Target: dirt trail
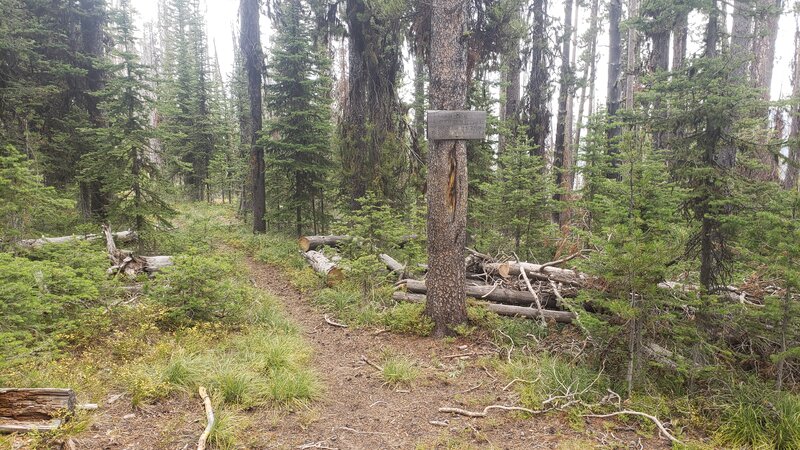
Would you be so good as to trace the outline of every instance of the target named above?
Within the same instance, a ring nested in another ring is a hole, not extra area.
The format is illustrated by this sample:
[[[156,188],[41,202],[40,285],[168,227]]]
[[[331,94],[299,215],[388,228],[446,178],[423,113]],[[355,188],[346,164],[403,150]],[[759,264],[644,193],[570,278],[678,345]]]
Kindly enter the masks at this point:
[[[564,413],[521,419],[511,413],[494,411],[486,418],[470,418],[439,413],[437,409],[448,405],[477,411],[490,404],[518,405],[514,389],[502,390],[508,382],[474,355],[461,358],[448,357],[455,354],[492,352],[492,346],[475,338],[460,338],[454,341],[378,332],[374,329],[337,328],[326,323],[322,312],[292,286],[281,269],[246,258],[249,275],[257,287],[273,294],[280,300],[288,317],[295,322],[314,351],[312,363],[324,386],[323,396],[307,407],[293,409],[256,408],[244,412],[249,424],[244,436],[238,436],[239,449],[382,449],[485,448],[508,449],[669,448],[665,440],[641,438],[635,427],[617,426],[609,428],[597,419],[579,431],[571,427]],[[202,406],[195,396],[176,396],[133,411],[126,397],[111,404],[105,403],[91,415],[91,426],[73,440],[76,449],[133,450],[194,448],[204,425]],[[386,385],[380,373],[362,360],[362,355],[378,364],[386,353],[414,360],[420,369],[421,375],[408,387],[394,388]]]
[[[445,340],[377,332],[373,329],[342,329],[327,324],[322,314],[291,285],[279,269],[248,259],[247,263],[255,285],[277,296],[283,302],[287,314],[301,329],[314,350],[313,364],[326,386],[323,398],[314,404],[308,415],[301,414],[287,417],[266,430],[264,443],[272,447],[301,448],[378,449],[401,448],[463,448],[467,447],[509,449],[581,448],[601,443],[603,438],[596,439],[589,430],[579,434],[570,428],[564,417],[549,415],[522,420],[503,412],[491,412],[490,417],[473,419],[438,412],[438,408],[450,405],[478,411],[488,404],[514,404],[516,400],[513,390],[503,391],[506,382],[479,361],[476,356],[453,358],[448,355],[488,352],[491,348],[464,337],[449,343]],[[362,355],[376,363],[384,352],[413,359],[422,369],[422,375],[408,388],[392,388],[385,385],[380,373],[362,360]],[[639,437],[624,431],[607,442],[639,449]],[[627,435],[628,442],[616,438]],[[579,445],[563,447],[568,442]],[[656,439],[651,444],[660,445]]]

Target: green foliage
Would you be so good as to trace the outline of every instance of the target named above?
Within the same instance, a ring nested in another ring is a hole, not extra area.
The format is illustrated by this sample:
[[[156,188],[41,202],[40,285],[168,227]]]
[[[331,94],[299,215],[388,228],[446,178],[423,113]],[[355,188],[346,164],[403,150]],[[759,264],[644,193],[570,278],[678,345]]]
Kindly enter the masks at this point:
[[[752,401],[744,400],[730,406],[722,420],[722,424],[715,434],[715,439],[723,446],[734,448],[773,449],[800,450],[800,399],[790,394],[782,394],[774,398],[760,397]]]
[[[67,217],[64,211],[73,206],[74,202],[61,198],[54,188],[44,186],[41,177],[34,170],[32,162],[12,146],[0,147],[0,246],[4,242],[37,230],[43,230],[49,227],[45,224],[50,224]]]
[[[330,63],[325,51],[312,45],[311,5],[301,0],[285,0],[277,3],[273,12],[276,34],[267,69],[266,104],[273,114],[265,128],[266,155],[267,177],[270,182],[268,205],[271,219],[283,227],[293,222],[296,235],[302,235],[305,230],[316,230],[327,222],[323,208],[325,195],[324,190],[332,168],[330,135],[332,131],[330,103],[331,80],[328,75]]]
[[[432,332],[434,324],[430,318],[424,314],[424,305],[411,303],[400,303],[385,312],[383,319],[384,325],[389,329],[396,332],[414,334],[423,336],[427,336]]]
[[[48,354],[59,351],[68,345],[83,345],[108,326],[108,318],[104,316],[105,303],[101,293],[111,294],[102,267],[107,263],[100,253],[94,258],[86,243],[61,245],[38,254],[39,261],[0,252],[0,314],[3,318],[0,328],[0,353],[4,356],[0,361],[0,368],[15,364],[32,354]],[[76,254],[87,258],[81,261],[74,261],[71,257]],[[100,263],[99,267],[90,265]]]
[[[243,308],[252,294],[249,289],[236,281],[237,267],[229,260],[216,256],[182,255],[175,258],[175,264],[164,269],[150,285],[147,292],[150,299],[156,304],[163,308],[162,324],[170,328],[185,326],[200,322],[221,321],[238,321],[244,312]]]

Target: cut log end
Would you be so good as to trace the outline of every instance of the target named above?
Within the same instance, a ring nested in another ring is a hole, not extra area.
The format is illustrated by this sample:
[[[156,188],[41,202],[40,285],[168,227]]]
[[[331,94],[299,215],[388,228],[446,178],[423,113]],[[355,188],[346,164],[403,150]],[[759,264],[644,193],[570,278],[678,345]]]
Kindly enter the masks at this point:
[[[298,244],[300,248],[303,252],[308,252],[311,248],[311,243],[309,239],[307,237],[303,236],[298,239]]]

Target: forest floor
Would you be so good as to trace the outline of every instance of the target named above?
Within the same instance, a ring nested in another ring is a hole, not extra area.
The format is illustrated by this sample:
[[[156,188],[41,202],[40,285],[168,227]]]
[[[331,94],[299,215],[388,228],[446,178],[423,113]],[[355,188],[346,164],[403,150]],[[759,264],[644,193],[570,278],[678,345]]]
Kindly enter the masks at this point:
[[[310,293],[297,291],[284,269],[241,254],[241,266],[253,285],[277,298],[287,319],[294,324],[312,352],[310,363],[322,386],[321,394],[316,400],[300,405],[277,407],[265,406],[242,408],[239,412],[248,423],[238,431],[235,448],[261,449],[266,448],[295,449],[324,448],[349,449],[439,449],[495,448],[500,449],[580,449],[588,448],[639,449],[671,448],[668,441],[649,431],[642,431],[635,421],[626,423],[613,419],[589,419],[570,414],[569,410],[529,416],[514,412],[492,411],[485,417],[470,418],[437,411],[442,407],[456,407],[480,412],[487,405],[520,405],[519,393],[509,386],[511,380],[496,368],[506,355],[499,356],[496,345],[479,335],[442,339],[395,333],[376,327],[337,327],[325,320],[337,321],[311,302]],[[86,426],[63,440],[65,449],[193,449],[206,423],[202,403],[194,392],[171,395],[151,403],[133,407],[123,386],[112,386],[103,392],[103,398],[92,398],[100,407],[86,416]],[[416,377],[408,382],[391,384],[377,367],[393,358],[413,362]],[[226,242],[214,242],[215,249],[223,253],[236,253]],[[10,448],[28,448],[24,440],[16,440]]]

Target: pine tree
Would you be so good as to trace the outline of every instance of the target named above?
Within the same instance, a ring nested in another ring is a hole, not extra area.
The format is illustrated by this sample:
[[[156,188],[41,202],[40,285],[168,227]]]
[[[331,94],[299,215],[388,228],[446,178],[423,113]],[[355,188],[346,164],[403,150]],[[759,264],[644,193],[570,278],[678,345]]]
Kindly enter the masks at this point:
[[[87,154],[84,160],[85,170],[94,179],[100,180],[103,190],[113,194],[108,215],[117,222],[126,224],[144,236],[152,232],[157,225],[168,225],[168,218],[174,211],[159,195],[157,185],[158,172],[154,162],[156,157],[149,145],[153,132],[149,125],[149,114],[152,107],[148,69],[140,63],[136,50],[135,30],[129,0],[122,0],[119,8],[114,15],[114,32],[115,44],[106,67],[106,72],[111,75],[107,80],[103,89],[98,92],[99,106],[107,122],[107,127],[94,129],[99,147],[97,151]]]
[[[316,200],[322,198],[331,167],[330,148],[331,118],[329,95],[332,81],[327,77],[329,70],[328,56],[311,46],[313,25],[310,19],[310,5],[299,0],[285,0],[276,4],[275,19],[276,34],[270,60],[267,66],[268,82],[265,87],[267,107],[272,114],[266,125],[266,163],[269,182],[273,186],[280,180],[279,189],[270,189],[271,216],[281,223],[289,223],[293,220],[296,233],[301,236],[305,230],[315,229],[322,220],[323,210],[316,218]],[[312,211],[311,217],[304,215],[304,211]]]

